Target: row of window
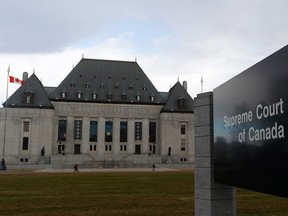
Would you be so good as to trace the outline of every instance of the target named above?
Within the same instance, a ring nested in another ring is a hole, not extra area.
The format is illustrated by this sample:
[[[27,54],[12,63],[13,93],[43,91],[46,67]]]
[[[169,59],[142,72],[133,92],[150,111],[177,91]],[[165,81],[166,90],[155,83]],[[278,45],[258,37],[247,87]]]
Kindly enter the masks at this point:
[[[22,150],[28,150],[29,138],[30,137],[23,137],[22,146]],[[80,154],[81,152],[81,145],[79,144],[75,144],[74,149],[74,153],[76,154]],[[65,145],[58,145],[58,153],[60,154],[65,153]],[[186,141],[185,139],[181,139],[181,151],[185,151],[186,149]],[[148,150],[154,154],[155,154],[156,146],[154,145],[150,145]],[[140,154],[141,150],[141,145],[136,145],[135,148],[135,153],[136,153]],[[97,149],[97,145],[95,144],[90,144],[90,151],[96,151]],[[105,151],[112,151],[112,145],[110,144],[106,144],[105,147]],[[127,145],[125,144],[121,144],[120,147],[120,151],[127,151]]]
[[[74,154],[81,154],[81,145],[79,144],[75,144],[74,147]],[[65,145],[61,145],[63,144],[59,145],[58,146],[58,153],[61,154],[65,153]],[[112,145],[110,144],[105,144],[105,151],[107,152],[111,152],[112,150]],[[95,144],[90,144],[90,152],[95,152],[97,149],[97,145]],[[127,145],[125,144],[121,144],[120,147],[120,151],[122,152],[127,151]],[[28,150],[27,148],[26,150]],[[155,155],[155,152],[154,153]]]
[[[64,141],[66,140],[66,136],[67,120],[59,120],[58,123],[58,140],[60,141]],[[97,142],[98,126],[98,122],[96,121],[90,121],[90,136],[89,140],[93,142],[93,141]],[[120,142],[127,142],[128,126],[128,125],[127,121],[121,121],[120,124]],[[105,142],[112,142],[113,122],[111,121],[106,121],[105,124]],[[75,120],[74,123],[74,139],[82,139],[82,120]],[[156,142],[156,122],[149,122],[149,142]],[[135,140],[142,140],[142,122],[135,122]],[[24,121],[23,124],[23,132],[29,132],[30,121]],[[186,125],[182,124],[180,130],[182,135],[186,134]]]
[[[29,161],[29,159],[27,158],[20,158],[20,162],[23,162],[28,163]],[[180,158],[180,161],[183,162],[188,162],[188,159],[186,158]],[[125,146],[125,150],[123,151],[126,151],[126,144]],[[122,148],[120,148],[120,151],[122,151]]]
[[[81,145],[79,144],[75,144],[74,147],[74,154],[81,154]],[[60,144],[59,146],[58,144],[58,153],[61,154],[65,155],[65,145]],[[112,152],[112,144],[105,144],[105,152]],[[141,145],[135,145],[135,154],[141,154]],[[95,152],[97,149],[97,145],[95,144],[90,144],[90,152]],[[120,151],[122,152],[126,152],[127,150],[127,145],[125,144],[121,144],[120,147]],[[155,154],[155,151],[153,151],[153,154]]]
[[[101,89],[104,89],[105,87],[104,83],[101,83],[100,86]],[[116,83],[114,86],[115,89],[119,89],[119,84]],[[145,91],[147,91],[147,86],[145,85],[141,88]],[[90,84],[87,82],[85,85],[86,88],[90,88]],[[71,87],[75,87],[76,86],[75,83],[71,83],[70,85]],[[129,86],[129,89],[133,89],[133,85],[131,83]],[[125,80],[125,79],[123,76],[123,80]],[[80,77],[82,77],[81,74]],[[111,77],[108,78],[111,79]]]
[[[127,150],[127,146],[126,144],[122,144],[121,146],[120,144],[120,151],[122,152],[126,152]],[[106,144],[105,147],[105,151],[107,152],[112,151],[112,145],[110,144]],[[95,145],[90,145],[90,151],[96,151],[96,145],[94,144]]]
[[[62,119],[58,121],[58,141],[66,141],[67,120],[62,120]],[[89,137],[89,141],[92,142],[97,142],[98,136],[98,121],[90,121]],[[105,121],[105,142],[112,142],[113,140],[113,121]],[[127,142],[128,132],[128,122],[126,121],[120,121],[120,142]],[[82,120],[75,120],[74,123],[74,139],[82,139]],[[156,122],[149,122],[149,142],[156,142]],[[135,122],[134,131],[134,139],[137,140],[142,140],[142,122]]]
[[[30,121],[23,121],[23,131],[22,150],[28,150],[29,139]],[[66,141],[67,120],[62,119],[58,121],[58,141]],[[98,121],[90,121],[89,136],[89,142],[97,142],[98,138]],[[113,121],[106,120],[105,123],[105,142],[113,142]],[[127,142],[128,132],[128,121],[120,121],[120,142]],[[74,120],[74,139],[81,140],[82,138],[82,120]],[[149,122],[149,143],[156,143],[156,122]],[[134,122],[134,140],[142,140],[142,122]],[[181,138],[181,151],[186,151],[186,138]],[[181,123],[180,130],[181,135],[186,135],[186,125]],[[90,145],[90,151],[96,151],[96,145]],[[120,145],[120,151],[126,151],[126,145]],[[150,145],[150,151],[155,153],[155,145]],[[106,152],[113,148],[108,146],[109,147],[105,147]],[[64,148],[64,145],[61,147]],[[64,149],[61,150],[64,151]]]
[[[121,95],[121,99],[122,101],[126,101],[127,99],[127,95],[124,91]],[[106,95],[106,99],[108,100],[112,100],[112,93],[110,92],[109,91]],[[82,99],[83,95],[82,93],[77,93],[76,95],[77,99]],[[61,94],[61,98],[66,98],[67,96],[67,92],[62,92]],[[135,101],[141,101],[141,95],[139,94],[137,94],[135,99],[137,100]],[[92,99],[97,99],[97,93],[92,93],[91,96]],[[150,96],[150,101],[153,102],[155,101],[155,96],[150,95],[152,96]]]

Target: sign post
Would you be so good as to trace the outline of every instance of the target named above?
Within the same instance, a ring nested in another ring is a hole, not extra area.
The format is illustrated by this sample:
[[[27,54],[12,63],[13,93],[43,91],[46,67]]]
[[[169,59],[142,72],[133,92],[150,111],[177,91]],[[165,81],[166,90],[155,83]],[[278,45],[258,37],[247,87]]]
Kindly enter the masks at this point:
[[[215,183],[214,176],[214,164],[213,141],[213,92],[198,94],[194,102],[194,131],[195,135],[194,139],[195,147],[195,216],[219,216],[217,215],[226,216],[236,216],[236,192],[234,188],[230,186]]]

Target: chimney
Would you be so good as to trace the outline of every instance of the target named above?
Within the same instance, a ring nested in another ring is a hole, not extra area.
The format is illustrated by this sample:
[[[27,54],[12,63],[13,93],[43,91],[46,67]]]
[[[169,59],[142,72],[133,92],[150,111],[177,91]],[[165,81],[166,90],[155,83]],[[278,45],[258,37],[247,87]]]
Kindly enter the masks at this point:
[[[183,81],[183,86],[186,91],[187,91],[187,81]]]
[[[28,80],[28,73],[27,72],[23,72],[23,80],[24,82]]]

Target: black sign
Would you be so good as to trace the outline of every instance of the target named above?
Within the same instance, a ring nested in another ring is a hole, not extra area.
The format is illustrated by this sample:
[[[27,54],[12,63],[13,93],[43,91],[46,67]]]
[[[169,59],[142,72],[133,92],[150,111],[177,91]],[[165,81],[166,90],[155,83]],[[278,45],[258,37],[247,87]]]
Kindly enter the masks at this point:
[[[214,140],[215,182],[262,192],[285,197],[288,197],[288,45],[243,72],[222,85],[214,89]]]

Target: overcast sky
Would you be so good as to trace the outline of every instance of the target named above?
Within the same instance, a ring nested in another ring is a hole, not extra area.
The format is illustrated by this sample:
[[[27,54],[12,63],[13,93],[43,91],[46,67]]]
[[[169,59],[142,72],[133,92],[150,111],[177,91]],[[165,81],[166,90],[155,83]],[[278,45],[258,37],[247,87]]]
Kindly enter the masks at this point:
[[[282,0],[120,0],[24,0],[0,0],[0,85],[2,89],[0,96],[1,105],[5,100],[7,71],[9,64],[11,68],[10,75],[21,78],[24,71],[28,72],[29,76],[34,72],[45,86],[58,86],[71,70],[81,59],[83,53],[85,58],[133,61],[137,58],[137,62],[158,90],[167,92],[178,80],[182,83],[185,79],[188,83],[188,91],[193,98],[201,91],[201,77],[203,77],[203,92],[210,91],[279,49],[288,44],[288,0]],[[20,86],[16,84],[9,84],[9,96]]]

